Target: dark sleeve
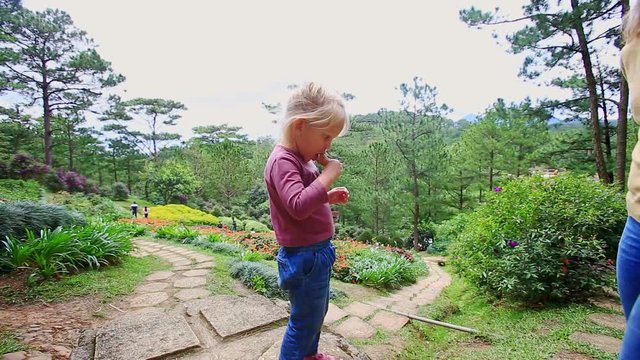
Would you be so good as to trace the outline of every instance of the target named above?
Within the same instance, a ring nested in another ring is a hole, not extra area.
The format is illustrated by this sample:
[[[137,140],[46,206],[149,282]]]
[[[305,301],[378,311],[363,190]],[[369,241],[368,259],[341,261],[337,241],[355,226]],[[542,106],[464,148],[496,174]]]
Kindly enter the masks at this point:
[[[291,217],[297,220],[302,220],[306,218],[319,207],[329,201],[327,192],[323,184],[316,179],[305,189],[297,162],[293,159],[283,157],[274,161],[270,175],[272,183],[282,203]]]

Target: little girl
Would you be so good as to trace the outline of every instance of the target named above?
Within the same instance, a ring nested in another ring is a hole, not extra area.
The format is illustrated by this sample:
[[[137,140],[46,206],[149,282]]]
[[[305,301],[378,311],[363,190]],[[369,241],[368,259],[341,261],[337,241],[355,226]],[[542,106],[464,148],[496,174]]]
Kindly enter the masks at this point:
[[[272,152],[267,162],[264,175],[269,196],[272,223],[280,249],[277,257],[279,273],[279,284],[282,289],[288,290],[291,307],[291,313],[282,344],[280,355],[280,360],[332,360],[334,356],[318,353],[318,345],[322,324],[328,308],[331,271],[336,257],[335,248],[331,242],[334,232],[334,226],[330,204],[346,203],[349,198],[349,191],[344,187],[330,188],[342,172],[342,164],[337,160],[328,158],[326,154],[335,138],[347,132],[349,123],[343,100],[337,93],[329,91],[318,84],[311,83],[298,89],[291,96],[287,105],[282,139]],[[324,167],[320,174],[314,160]]]

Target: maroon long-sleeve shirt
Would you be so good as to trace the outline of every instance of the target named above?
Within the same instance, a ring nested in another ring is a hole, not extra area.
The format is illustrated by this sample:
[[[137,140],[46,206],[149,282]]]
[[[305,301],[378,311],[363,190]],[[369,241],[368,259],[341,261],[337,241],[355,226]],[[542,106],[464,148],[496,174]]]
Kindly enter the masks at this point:
[[[331,238],[334,233],[334,226],[327,192],[323,184],[318,181],[319,172],[313,160],[306,162],[296,153],[280,145],[276,145],[269,158],[266,165],[264,175],[269,196],[272,223],[279,245],[287,247],[296,247],[309,245]]]

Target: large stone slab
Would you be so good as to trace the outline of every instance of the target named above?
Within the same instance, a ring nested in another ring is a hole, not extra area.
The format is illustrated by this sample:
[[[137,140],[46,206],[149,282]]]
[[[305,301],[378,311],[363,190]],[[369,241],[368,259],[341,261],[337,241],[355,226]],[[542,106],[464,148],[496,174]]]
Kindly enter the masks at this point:
[[[624,317],[620,315],[609,314],[599,313],[592,314],[587,318],[590,320],[601,326],[612,328],[624,331],[626,322]]]
[[[350,304],[346,307],[343,310],[351,314],[363,319],[373,314],[377,310],[378,309],[370,305],[359,302],[355,302]]]
[[[335,328],[335,332],[347,338],[351,338],[362,339],[370,338],[374,336],[376,332],[375,328],[366,322],[357,317],[350,317]]]
[[[196,265],[192,266],[193,269],[210,269],[216,266],[214,262],[204,262]]]
[[[337,306],[329,302],[328,311],[324,319],[324,324],[329,325],[343,318],[349,314]]]
[[[163,290],[167,287],[169,286],[169,284],[161,282],[153,282],[138,286],[137,291],[142,293],[157,292]]]
[[[148,293],[135,297],[130,300],[130,305],[133,307],[149,307],[157,305],[165,301],[169,298],[168,294],[164,292],[151,292],[153,293]]]
[[[174,282],[173,286],[177,288],[192,288],[202,286],[206,284],[206,278],[202,277],[189,277],[185,278],[179,279]]]
[[[200,312],[213,328],[223,339],[235,335],[270,324],[288,317],[287,312],[275,305],[270,301],[261,296],[240,297],[227,295],[218,295],[206,300],[202,303]]]
[[[623,342],[619,339],[604,335],[584,333],[579,332],[571,335],[570,339],[577,342],[581,342],[589,344],[603,351],[616,354],[620,351],[622,343]]]
[[[400,329],[409,321],[409,317],[402,316],[386,311],[379,311],[369,322],[374,326],[385,329],[385,330],[396,331]]]
[[[202,298],[209,296],[210,292],[204,289],[196,288],[198,289],[185,289],[181,290],[174,294],[174,298],[175,297],[183,301]]]
[[[155,311],[151,313],[135,314],[124,316],[98,329],[95,346],[95,360],[115,360],[148,359],[157,358],[179,353],[201,346],[198,339],[182,316]]]
[[[197,270],[190,270],[183,273],[182,275],[187,277],[204,276],[208,274],[209,270],[205,269],[199,269]]]
[[[173,272],[169,271],[161,271],[153,273],[145,278],[146,279],[144,280],[151,281],[163,280],[173,276],[174,274]]]

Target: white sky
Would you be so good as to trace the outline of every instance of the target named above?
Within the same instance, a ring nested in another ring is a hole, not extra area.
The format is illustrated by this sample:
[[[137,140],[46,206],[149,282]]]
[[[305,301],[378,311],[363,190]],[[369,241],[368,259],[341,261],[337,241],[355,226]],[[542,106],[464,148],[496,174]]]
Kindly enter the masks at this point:
[[[75,24],[95,40],[102,57],[111,62],[114,70],[128,77],[124,87],[127,97],[165,98],[183,102],[188,107],[176,130],[187,137],[194,126],[227,123],[240,126],[252,137],[278,134],[278,125],[271,124],[272,116],[261,107],[261,102],[286,102],[287,85],[312,81],[319,81],[339,91],[353,93],[357,98],[347,104],[351,114],[373,113],[382,107],[397,109],[400,93],[395,87],[417,75],[439,89],[439,99],[454,109],[451,118],[457,119],[471,113],[480,113],[499,97],[512,101],[552,95],[554,91],[516,77],[523,57],[507,53],[505,47],[497,45],[488,30],[470,29],[458,19],[458,11],[472,5],[488,11],[498,3],[507,4],[516,12],[524,0],[493,1],[489,0],[396,0],[392,1],[338,0],[311,1],[297,0],[248,1],[150,0],[24,0],[22,4],[33,11],[55,6],[70,14]]]

